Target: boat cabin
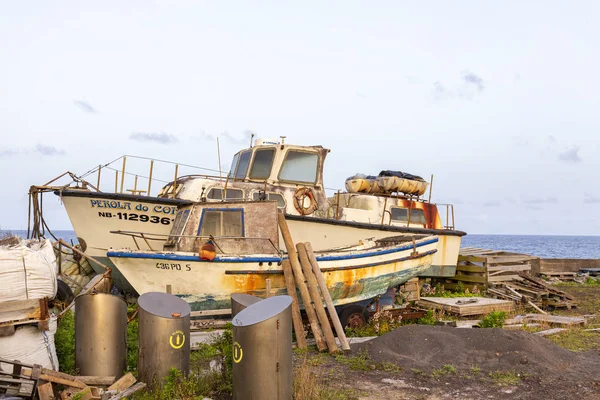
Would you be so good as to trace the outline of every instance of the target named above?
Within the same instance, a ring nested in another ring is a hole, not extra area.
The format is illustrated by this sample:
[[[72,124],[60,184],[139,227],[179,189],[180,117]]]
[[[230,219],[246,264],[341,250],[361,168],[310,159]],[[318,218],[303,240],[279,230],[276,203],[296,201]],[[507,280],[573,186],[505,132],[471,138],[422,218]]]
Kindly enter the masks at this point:
[[[170,234],[164,246],[164,250],[199,253],[203,245],[210,241],[214,245],[216,253],[245,255],[250,254],[279,254],[279,238],[277,218],[277,203],[273,201],[245,201],[243,202],[197,203],[185,206],[178,209]]]
[[[173,197],[200,202],[273,201],[286,215],[293,216],[323,218],[362,223],[428,229],[454,229],[453,210],[446,208],[446,224],[442,221],[437,206],[423,199],[424,189],[416,195],[380,192],[368,193],[347,191],[327,197],[323,184],[323,172],[325,159],[330,150],[317,146],[301,146],[270,141],[258,140],[255,145],[240,151],[234,155],[230,170],[226,177],[202,176],[198,175],[179,177],[177,182],[166,185],[158,197]],[[427,184],[423,180],[422,186],[427,189]],[[452,220],[448,217],[452,214]]]

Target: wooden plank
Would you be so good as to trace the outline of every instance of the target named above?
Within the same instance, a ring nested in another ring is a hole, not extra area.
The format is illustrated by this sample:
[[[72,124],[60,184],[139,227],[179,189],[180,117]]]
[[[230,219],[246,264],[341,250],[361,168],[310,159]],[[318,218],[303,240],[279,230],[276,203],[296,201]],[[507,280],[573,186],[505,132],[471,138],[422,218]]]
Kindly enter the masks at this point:
[[[298,348],[303,349],[307,348],[307,345],[302,318],[299,307],[299,303],[296,290],[293,274],[289,260],[283,260],[282,265],[288,295],[292,298],[292,314],[293,326],[296,337]]]
[[[140,382],[139,382],[134,385],[126,390],[110,398],[109,400],[119,400],[129,396],[141,390],[146,387],[146,383]]]
[[[318,317],[330,353],[335,353],[339,351],[333,333],[331,326],[323,305],[323,301],[319,292],[318,285],[316,278],[312,270],[311,264],[308,257],[305,245],[299,242],[296,246],[302,268],[308,289]]]
[[[549,329],[537,332],[534,332],[534,334],[539,336],[543,336],[543,337],[564,332],[568,330],[564,328],[551,328],[553,329]]]
[[[72,387],[83,389],[87,387],[86,384],[75,379],[76,377],[58,372],[42,368],[42,372],[40,375],[39,379],[50,382],[60,384],[67,386]],[[25,369],[22,371],[22,375],[27,377],[31,377],[31,370]]]
[[[461,275],[456,274],[452,279],[459,281],[467,282],[482,283],[487,283],[487,281],[486,277],[482,276],[470,275],[465,275],[459,274]]]
[[[488,271],[492,272],[493,271],[527,271],[531,270],[531,265],[529,264],[524,264],[520,265],[515,264],[511,265],[489,265],[488,267]]]
[[[77,376],[76,379],[86,384],[86,385],[99,386],[107,386],[112,385],[115,381],[115,376]]]
[[[39,400],[54,400],[55,398],[53,390],[52,383],[48,382],[43,382],[45,383],[40,383],[37,388]]]
[[[344,327],[342,327],[339,317],[335,308],[327,286],[315,256],[310,242],[306,242],[305,245],[308,256],[315,276],[319,285],[329,313],[329,315],[332,321],[342,348],[345,351],[350,351],[350,347],[346,337]]]
[[[124,375],[113,384],[109,386],[107,390],[116,390],[120,392],[123,391],[131,386],[137,381],[136,379],[130,371],[129,373],[128,373]]]
[[[466,272],[485,273],[486,271],[485,267],[481,266],[471,265],[466,265],[458,264],[456,268],[457,271]]]
[[[230,308],[228,309],[207,310],[199,311],[193,311],[190,313],[190,317],[212,316],[219,315],[231,315],[232,311]]]
[[[294,276],[298,288],[310,323],[311,329],[315,338],[319,352],[328,349],[324,339],[315,310],[312,304],[309,292],[305,282],[305,278],[301,268],[297,253],[292,240],[291,234],[283,213],[279,212],[278,215],[278,221],[281,235],[282,235],[288,253],[288,257]]]
[[[499,282],[510,281],[514,280],[519,279],[519,276],[517,275],[499,275],[495,276],[489,276],[488,278],[488,282]]]
[[[574,325],[585,325],[586,321],[585,318],[575,317],[570,317],[550,315],[526,314],[526,320],[531,321],[539,322],[543,322],[553,324],[565,325],[569,326]]]

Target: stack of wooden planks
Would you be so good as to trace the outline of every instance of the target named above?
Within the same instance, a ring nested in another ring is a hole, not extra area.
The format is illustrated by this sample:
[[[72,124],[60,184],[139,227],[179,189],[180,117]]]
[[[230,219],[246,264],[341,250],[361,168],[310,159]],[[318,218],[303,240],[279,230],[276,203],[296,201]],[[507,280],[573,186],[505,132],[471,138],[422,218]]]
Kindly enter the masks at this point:
[[[503,282],[503,284],[495,287],[488,288],[488,294],[498,298],[512,300],[529,305],[539,311],[546,309],[565,308],[569,309],[578,306],[572,296],[550,285],[541,279],[532,276],[526,273],[519,273],[517,279],[507,282]]]
[[[461,287],[473,290],[475,287],[481,291],[507,281],[511,281],[518,278],[519,272],[531,271],[531,261],[534,257],[527,255],[494,250],[467,247],[461,249],[459,254],[456,274],[453,278],[449,278],[442,282],[445,288],[455,290]]]

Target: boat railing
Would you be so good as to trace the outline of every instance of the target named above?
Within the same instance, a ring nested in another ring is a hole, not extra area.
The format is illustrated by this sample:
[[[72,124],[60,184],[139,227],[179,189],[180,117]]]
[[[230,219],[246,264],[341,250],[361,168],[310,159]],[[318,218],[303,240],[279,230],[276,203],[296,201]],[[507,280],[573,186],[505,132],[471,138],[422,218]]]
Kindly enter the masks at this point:
[[[179,182],[183,179],[190,177],[198,177],[227,180],[227,172],[188,164],[132,155],[123,155],[107,163],[99,165],[82,174],[79,178],[88,182],[95,181],[95,185],[91,184],[86,185],[99,192],[126,193],[136,195],[152,196],[152,188],[155,183],[159,183],[164,190],[159,191],[157,196],[174,198],[180,188]],[[139,160],[144,163],[148,161],[147,172],[142,172],[139,163],[133,171],[128,163],[132,160]],[[168,164],[173,169],[172,175],[167,171],[161,170],[162,175],[158,179],[156,165]],[[205,173],[196,173],[184,175],[179,175],[183,167],[193,170],[208,171]],[[106,171],[114,172],[114,185],[107,186]],[[164,178],[170,175],[174,179]],[[132,184],[131,188],[127,187]]]
[[[159,241],[164,242],[173,238],[183,238],[204,239],[212,241],[217,248],[223,253],[225,253],[219,245],[218,241],[237,240],[246,240],[267,241],[275,251],[273,253],[280,257],[281,257],[281,251],[273,242],[270,238],[250,237],[245,236],[243,237],[232,236],[222,237],[215,237],[211,235],[181,235],[169,234],[149,233],[134,231],[127,231],[117,230],[115,231],[110,231],[111,234],[118,234],[132,237],[133,240],[138,250],[141,250],[137,239],[142,239],[151,251],[160,251],[153,248],[149,241]]]
[[[443,225],[443,229],[453,230],[455,229],[454,206],[453,204],[445,203],[436,203],[436,207],[437,207],[440,214],[440,218],[443,224],[445,219],[445,225]],[[442,210],[444,210],[445,215],[442,215]]]

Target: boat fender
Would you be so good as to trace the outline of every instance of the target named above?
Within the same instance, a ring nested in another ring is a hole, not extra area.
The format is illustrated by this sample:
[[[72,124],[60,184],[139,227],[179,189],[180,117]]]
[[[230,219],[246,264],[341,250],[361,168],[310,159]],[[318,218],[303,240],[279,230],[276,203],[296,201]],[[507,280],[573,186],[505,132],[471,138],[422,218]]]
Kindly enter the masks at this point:
[[[317,209],[317,203],[314,197],[313,191],[309,188],[303,187],[297,190],[294,194],[294,205],[297,211],[302,215],[308,215],[314,213]],[[307,197],[309,200],[309,205],[306,207],[305,200]]]

